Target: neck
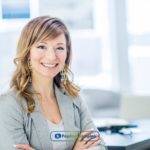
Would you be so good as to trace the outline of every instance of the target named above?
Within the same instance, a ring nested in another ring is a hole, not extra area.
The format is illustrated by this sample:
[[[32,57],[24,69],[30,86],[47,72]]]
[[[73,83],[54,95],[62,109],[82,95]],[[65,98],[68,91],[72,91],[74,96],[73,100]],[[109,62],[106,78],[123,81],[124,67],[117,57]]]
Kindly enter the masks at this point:
[[[35,91],[39,93],[41,97],[40,100],[42,100],[46,101],[51,99],[54,98],[54,93],[53,82],[53,78],[52,80],[48,79],[46,79],[40,80],[35,78],[33,79],[32,80],[32,86]]]

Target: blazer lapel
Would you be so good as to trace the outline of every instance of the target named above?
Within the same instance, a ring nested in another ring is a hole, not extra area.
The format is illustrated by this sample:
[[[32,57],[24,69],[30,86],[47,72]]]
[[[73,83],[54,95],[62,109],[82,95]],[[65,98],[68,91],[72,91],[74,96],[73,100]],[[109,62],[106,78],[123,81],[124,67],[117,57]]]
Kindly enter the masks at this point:
[[[52,143],[51,143],[49,130],[47,122],[42,112],[38,98],[35,95],[35,111],[31,113],[30,114],[31,117],[33,121],[38,137],[42,150],[47,150],[52,149]],[[32,90],[32,85],[30,84],[28,88],[32,91],[33,89]]]
[[[52,149],[52,145],[51,143],[49,130],[47,122],[43,114],[42,113],[38,100],[35,100],[36,105],[36,109],[35,112],[31,113],[31,117],[33,120],[35,128],[37,132],[37,134],[39,138],[40,143],[42,148],[42,150],[47,150]]]
[[[54,84],[55,93],[58,104],[62,118],[64,126],[64,131],[67,131],[67,134],[69,130],[71,134],[76,133],[74,134],[79,134],[80,132],[78,128],[75,125],[74,111],[73,104],[73,100],[70,96],[66,95]],[[43,114],[40,106],[39,101],[36,97],[35,99],[35,103],[36,107],[34,112],[32,113],[31,114],[31,118],[33,119],[34,125],[36,129],[39,140],[41,144],[42,149],[45,150],[52,149],[52,144],[50,138],[49,130],[47,122]],[[72,148],[76,139],[75,137],[73,141],[73,139],[69,140],[66,139],[67,147],[68,148]]]
[[[68,130],[69,132],[70,130],[70,134],[75,134],[73,133],[78,134],[80,132],[78,128],[75,125],[74,111],[73,104],[73,100],[70,96],[66,95],[55,85],[55,92],[56,96],[60,111],[61,112],[62,118],[64,125],[64,131],[69,134]],[[73,141],[73,139],[69,140],[66,139],[67,145],[68,147],[66,148],[69,148],[73,146],[74,142],[75,139],[76,141],[76,137]]]

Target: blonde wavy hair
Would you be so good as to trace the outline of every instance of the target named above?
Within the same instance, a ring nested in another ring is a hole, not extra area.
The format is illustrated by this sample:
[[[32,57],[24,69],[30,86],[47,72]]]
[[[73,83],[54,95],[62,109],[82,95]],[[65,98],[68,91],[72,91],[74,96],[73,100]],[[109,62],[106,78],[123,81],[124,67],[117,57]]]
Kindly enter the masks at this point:
[[[71,96],[78,96],[80,89],[77,85],[74,84],[70,78],[71,76],[72,78],[72,73],[69,68],[70,64],[72,51],[71,46],[71,41],[69,33],[67,28],[63,22],[59,19],[48,16],[41,16],[31,20],[23,29],[18,42],[16,58],[14,60],[16,67],[10,84],[10,88],[16,91],[18,97],[19,96],[24,97],[27,102],[28,110],[29,112],[33,112],[35,108],[34,94],[38,94],[34,91],[30,91],[29,87],[31,75],[31,71],[28,64],[29,55],[32,45],[38,42],[52,38],[53,39],[63,33],[65,35],[66,41],[67,53],[67,57],[65,61],[65,65],[64,70],[67,76],[67,80],[65,85],[64,86],[61,82],[61,75],[59,72],[54,78],[54,82],[59,88],[63,87]]]

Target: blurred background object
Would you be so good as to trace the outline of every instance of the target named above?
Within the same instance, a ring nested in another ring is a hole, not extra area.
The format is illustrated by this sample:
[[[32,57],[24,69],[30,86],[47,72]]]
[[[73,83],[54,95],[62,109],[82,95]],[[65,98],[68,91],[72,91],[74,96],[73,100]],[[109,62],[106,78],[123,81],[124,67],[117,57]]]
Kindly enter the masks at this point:
[[[119,93],[108,90],[96,89],[88,88],[90,89],[82,89],[81,93],[82,97],[86,100],[87,104],[89,107],[89,109],[93,118],[97,119],[101,117],[120,117],[119,113],[120,109],[120,95]]]
[[[141,101],[136,100],[134,96],[143,95],[150,95],[150,68],[149,70],[150,62],[150,16],[149,18],[150,10],[149,8],[150,4],[150,0],[70,0],[57,0],[53,1],[49,0],[0,0],[0,69],[0,94],[8,89],[11,76],[14,69],[13,60],[15,56],[17,41],[23,27],[30,19],[40,15],[49,15],[61,18],[67,25],[71,33],[73,53],[72,70],[74,73],[74,81],[82,87],[84,92],[81,92],[87,101],[89,107],[94,117],[102,116],[115,117],[122,116],[119,114],[120,109],[127,110],[130,106],[124,109],[123,105],[127,106],[127,102],[135,102],[132,106],[130,112],[138,116],[144,111],[149,114],[150,110],[144,109],[148,103],[144,103],[145,97],[140,97]],[[132,108],[143,101],[141,111],[135,114]],[[130,97],[130,101],[123,96],[128,95],[135,95]]]
[[[129,120],[145,119],[150,118],[150,112],[149,108],[150,104],[150,96],[142,95],[124,95],[126,96],[122,96],[121,106],[120,111],[120,115],[121,117],[126,119]]]

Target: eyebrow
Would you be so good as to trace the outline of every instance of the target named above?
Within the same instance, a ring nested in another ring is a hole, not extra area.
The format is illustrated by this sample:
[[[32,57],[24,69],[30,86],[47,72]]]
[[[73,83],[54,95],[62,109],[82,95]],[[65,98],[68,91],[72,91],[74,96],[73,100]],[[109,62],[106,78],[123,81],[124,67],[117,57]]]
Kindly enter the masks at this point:
[[[57,45],[65,45],[65,43],[57,43]]]
[[[65,45],[65,43],[57,43],[57,45]],[[44,42],[39,42],[42,43],[47,44],[49,43],[42,41]]]

